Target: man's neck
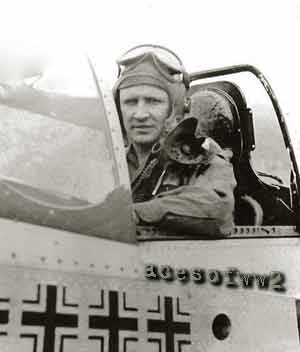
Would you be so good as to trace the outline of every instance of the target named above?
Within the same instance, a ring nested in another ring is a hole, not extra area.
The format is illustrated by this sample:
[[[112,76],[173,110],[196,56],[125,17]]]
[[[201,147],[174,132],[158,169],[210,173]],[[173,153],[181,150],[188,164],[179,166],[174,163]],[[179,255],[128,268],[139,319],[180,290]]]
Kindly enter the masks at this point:
[[[135,144],[133,145],[135,150],[138,161],[139,166],[140,165],[144,164],[146,160],[151,152],[152,148],[152,145],[142,145],[138,144],[138,145]]]

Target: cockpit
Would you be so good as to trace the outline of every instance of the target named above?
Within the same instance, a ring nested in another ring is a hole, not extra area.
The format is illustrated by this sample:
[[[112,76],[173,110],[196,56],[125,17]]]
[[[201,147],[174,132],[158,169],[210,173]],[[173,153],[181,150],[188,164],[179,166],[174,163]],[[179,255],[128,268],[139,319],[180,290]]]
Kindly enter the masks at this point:
[[[6,218],[83,234],[127,242],[134,242],[136,233],[132,217],[130,187],[121,130],[112,95],[99,78],[98,73],[87,57],[72,56],[69,60],[51,62],[43,71],[12,80],[0,78],[0,143],[1,147],[0,160],[0,216]],[[229,153],[237,182],[235,193],[235,228],[232,236],[238,237],[268,235],[281,236],[287,228],[290,235],[296,235],[299,198],[298,192],[299,176],[296,161],[286,127],[275,97],[266,81],[258,74],[260,79],[253,83],[243,70],[230,68],[221,72],[217,70],[195,73],[189,93],[191,104],[190,115],[203,120],[202,128],[206,135],[213,138]],[[143,240],[188,238],[189,234],[175,235],[150,227],[137,229],[138,239]],[[232,78],[235,73],[241,73],[238,79]]]
[[[298,209],[299,200],[298,195],[299,175],[295,156],[285,121],[275,94],[267,80],[260,71],[250,65],[241,65],[207,71],[197,72],[191,75],[192,83],[189,91],[190,103],[190,110],[186,117],[197,117],[202,134],[212,138],[225,150],[232,163],[237,183],[235,191],[234,232],[231,237],[243,238],[247,237],[280,236],[296,235],[295,231],[297,226],[299,216]],[[153,235],[154,231],[150,234],[141,237],[146,239]],[[165,238],[157,233],[157,239]]]
[[[235,192],[235,225],[293,225],[292,199],[289,184],[289,179],[292,171],[288,153],[285,147],[283,138],[280,132],[279,125],[276,126],[276,117],[267,102],[262,110],[256,108],[255,111],[249,108],[245,97],[238,85],[229,81],[220,81],[194,85],[190,90],[191,106],[190,115],[199,118],[203,133],[217,141],[222,148],[228,151],[234,169],[237,185]],[[266,137],[270,128],[273,132],[271,138]],[[277,158],[273,158],[274,152]]]

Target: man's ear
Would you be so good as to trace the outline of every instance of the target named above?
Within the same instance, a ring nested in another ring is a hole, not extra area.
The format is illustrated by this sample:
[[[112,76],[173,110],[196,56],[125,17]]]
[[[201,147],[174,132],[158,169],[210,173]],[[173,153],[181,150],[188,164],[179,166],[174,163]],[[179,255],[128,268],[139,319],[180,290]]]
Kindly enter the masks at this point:
[[[191,105],[191,101],[190,97],[185,97],[184,100],[184,104],[183,113],[185,114],[190,112]]]

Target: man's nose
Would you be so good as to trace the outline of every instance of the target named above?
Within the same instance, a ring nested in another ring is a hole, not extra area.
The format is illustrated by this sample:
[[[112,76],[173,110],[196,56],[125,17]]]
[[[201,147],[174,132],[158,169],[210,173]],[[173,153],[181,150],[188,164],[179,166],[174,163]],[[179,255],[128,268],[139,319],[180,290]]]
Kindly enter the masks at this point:
[[[135,116],[136,119],[142,119],[140,120],[147,119],[149,116],[149,110],[146,105],[143,101],[139,101],[136,107]]]

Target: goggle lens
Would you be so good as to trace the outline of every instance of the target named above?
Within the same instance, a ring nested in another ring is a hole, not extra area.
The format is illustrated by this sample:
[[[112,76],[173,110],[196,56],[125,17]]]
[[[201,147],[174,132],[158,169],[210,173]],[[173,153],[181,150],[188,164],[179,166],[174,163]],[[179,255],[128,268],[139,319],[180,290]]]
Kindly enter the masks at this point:
[[[142,45],[133,48],[126,52],[117,62],[119,65],[121,70],[126,68],[126,66],[130,65],[142,58],[146,53],[151,53],[157,57],[160,62],[161,62],[176,73],[182,73],[184,69],[183,70],[183,65],[181,61],[175,53],[165,47],[152,45]]]

